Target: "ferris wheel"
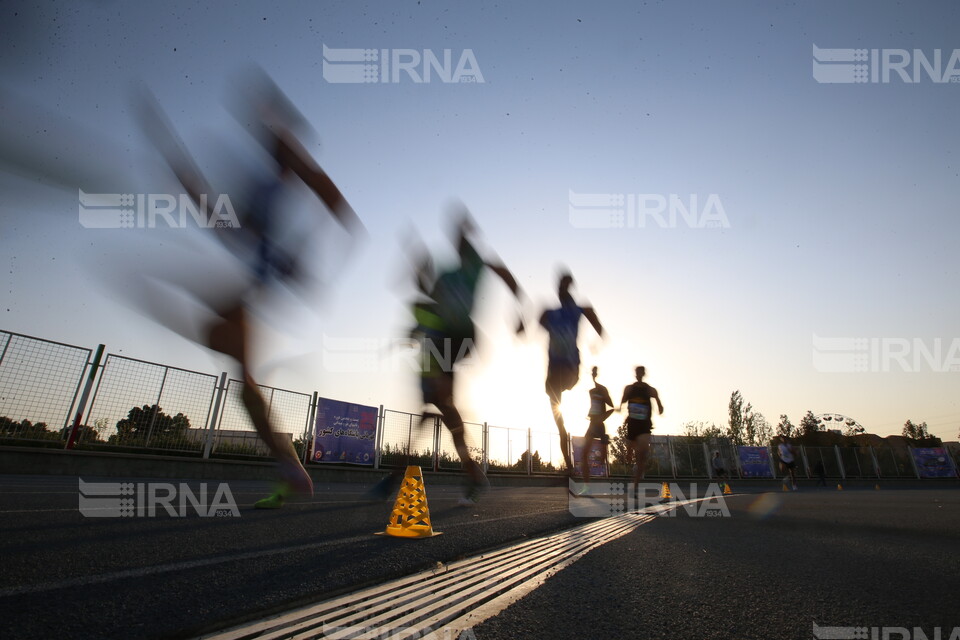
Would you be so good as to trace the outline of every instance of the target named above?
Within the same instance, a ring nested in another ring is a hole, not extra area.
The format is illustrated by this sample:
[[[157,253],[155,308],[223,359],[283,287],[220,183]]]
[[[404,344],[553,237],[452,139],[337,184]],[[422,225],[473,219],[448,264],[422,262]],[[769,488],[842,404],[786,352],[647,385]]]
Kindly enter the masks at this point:
[[[824,413],[815,416],[816,422],[825,429],[839,429],[845,432],[850,431],[854,433],[866,433],[865,428],[856,420],[845,415],[837,413]]]

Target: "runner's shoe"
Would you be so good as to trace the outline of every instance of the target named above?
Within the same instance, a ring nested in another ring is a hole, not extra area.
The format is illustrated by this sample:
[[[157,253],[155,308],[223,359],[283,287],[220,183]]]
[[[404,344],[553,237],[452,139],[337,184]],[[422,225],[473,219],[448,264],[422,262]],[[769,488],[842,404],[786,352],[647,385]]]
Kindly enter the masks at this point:
[[[458,504],[461,506],[475,506],[484,492],[488,490],[490,486],[488,481],[484,476],[484,481],[481,483],[477,483],[471,480],[467,483],[465,494],[458,499]]]
[[[292,491],[290,485],[286,483],[279,483],[275,492],[270,496],[257,501],[253,506],[258,509],[277,509],[282,507],[286,498]]]
[[[368,502],[380,502],[389,501],[393,496],[401,480],[401,476],[395,474],[391,474],[385,477],[367,492],[365,496]]]

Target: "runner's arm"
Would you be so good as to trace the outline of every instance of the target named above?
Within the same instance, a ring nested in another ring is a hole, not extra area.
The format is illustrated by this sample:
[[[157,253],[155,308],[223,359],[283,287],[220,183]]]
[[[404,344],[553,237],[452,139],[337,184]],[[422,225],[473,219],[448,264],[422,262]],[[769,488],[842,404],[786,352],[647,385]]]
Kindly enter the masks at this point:
[[[325,204],[331,213],[344,228],[354,230],[365,231],[361,221],[334,182],[310,156],[300,143],[290,135],[278,135],[278,155],[282,163],[295,173]]]
[[[592,307],[583,307],[583,314],[594,328],[601,338],[605,338],[604,330],[595,311]]]
[[[650,389],[651,393],[651,398],[656,400],[657,405],[659,410],[659,414],[662,415],[664,411],[664,409],[658,394],[657,390],[651,387]]]

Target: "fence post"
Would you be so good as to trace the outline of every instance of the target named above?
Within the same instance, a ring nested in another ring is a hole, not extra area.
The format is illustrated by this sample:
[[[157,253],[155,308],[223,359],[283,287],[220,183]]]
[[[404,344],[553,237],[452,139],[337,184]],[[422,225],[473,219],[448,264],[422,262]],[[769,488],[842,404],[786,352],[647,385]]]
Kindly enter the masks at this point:
[[[149,427],[147,437],[144,446],[148,448],[152,436],[152,432],[157,418],[161,410],[160,406],[160,402],[169,368],[165,366],[155,406],[156,408],[153,413]]]
[[[875,474],[878,479],[882,477],[881,474],[879,462],[873,447],[871,444],[868,448],[874,467]]]
[[[675,480],[677,478],[676,463],[674,450],[672,444],[672,440],[671,436],[666,436],[667,440],[667,447],[669,459],[670,459],[672,476]]]
[[[772,447],[769,445],[765,448],[767,448],[771,472],[774,479],[778,478],[774,461],[774,456]]]
[[[375,437],[375,446],[374,469],[379,469],[381,460],[381,450],[383,434],[383,426],[385,418],[384,408],[382,404],[379,407],[377,426],[377,431]]]
[[[98,370],[105,346],[104,344],[99,344],[88,374],[87,382],[86,382],[78,404],[74,422],[67,440],[65,449],[74,449],[78,429],[82,421],[82,418],[93,382]]]
[[[435,472],[439,471],[439,452],[441,436],[440,432],[441,428],[441,420],[439,416],[434,417],[433,442],[433,471]],[[465,425],[463,428],[465,434]]]
[[[488,449],[489,451],[489,431],[487,422],[484,422],[482,429],[482,467],[485,474],[488,472],[489,464]]]
[[[713,477],[712,459],[709,452],[709,448],[706,442],[703,442],[702,445],[703,451],[705,458],[706,463],[707,475],[708,479],[712,479]]]
[[[410,455],[410,450],[412,435],[412,430],[413,414],[409,414],[408,435],[406,440],[405,449],[405,454],[408,458]]]
[[[913,454],[913,447],[908,445],[907,448],[908,457],[914,470],[917,479],[921,478],[916,462],[915,458]]]
[[[315,419],[318,402],[318,392],[314,391],[308,411],[303,438],[304,441],[303,464],[307,463],[311,457],[314,440],[311,436],[314,432]]]
[[[527,476],[532,475],[532,442],[531,431],[529,427],[527,429]]]
[[[844,465],[837,445],[834,445],[834,449],[840,472],[842,480],[846,480],[846,475]]]
[[[212,450],[214,433],[226,388],[226,372],[222,372],[220,377],[219,384],[215,389],[215,398],[214,405],[208,428],[206,440],[203,455],[203,459],[208,459]]]
[[[801,457],[803,461],[805,473],[807,478],[810,479],[812,476],[808,457],[806,453],[805,446],[801,444],[800,451]]]

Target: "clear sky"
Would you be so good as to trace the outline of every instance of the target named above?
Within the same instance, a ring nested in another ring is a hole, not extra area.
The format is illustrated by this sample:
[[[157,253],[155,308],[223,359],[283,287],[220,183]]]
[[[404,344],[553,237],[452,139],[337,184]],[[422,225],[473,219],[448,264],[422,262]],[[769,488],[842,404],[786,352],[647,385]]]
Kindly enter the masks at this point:
[[[215,373],[229,364],[139,313],[107,283],[125,261],[211,271],[197,228],[87,229],[78,222],[78,193],[166,193],[174,189],[130,111],[133,87],[147,85],[205,168],[216,173],[246,136],[223,107],[237,76],[254,61],[269,73],[318,132],[308,148],[349,199],[371,235],[352,248],[329,222],[307,236],[332,282],[315,311],[286,303],[270,314],[258,355],[263,383],[410,412],[419,408],[415,377],[388,345],[407,328],[404,234],[413,228],[444,259],[444,204],[457,197],[470,208],[483,230],[482,244],[512,269],[532,302],[525,311],[534,327],[524,339],[513,338],[514,306],[505,287],[488,277],[481,293],[482,356],[459,381],[465,417],[504,426],[554,430],[543,386],[546,336],[534,323],[544,305],[555,305],[556,265],[567,264],[576,278],[578,300],[593,305],[610,336],[603,344],[583,321],[581,384],[566,396],[565,412],[575,434],[585,412],[591,364],[616,397],[641,363],[666,406],[655,433],[679,433],[685,421],[726,422],[728,397],[735,388],[774,425],[784,412],[796,425],[805,411],[845,413],[879,435],[899,434],[908,417],[948,441],[960,431],[960,301],[957,296],[960,183],[960,61],[955,82],[937,83],[911,65],[888,82],[822,83],[815,78],[813,48],[880,50],[867,64],[882,71],[883,52],[920,50],[930,61],[939,50],[944,70],[959,45],[960,6],[953,2],[601,2],[501,3],[392,0],[388,2],[4,2],[0,7],[0,85],[20,102],[3,104],[7,171],[0,174],[0,245],[3,264],[0,328],[136,357]],[[395,83],[339,83],[324,77],[324,49],[415,50],[458,61],[468,50],[484,82],[416,82],[403,72]],[[56,188],[16,164],[10,138],[77,168]],[[623,194],[623,227],[584,228],[581,194]],[[668,199],[673,194],[696,215],[662,219],[628,210],[629,196]],[[379,345],[380,356],[360,355],[346,372],[343,339],[364,339]]]

